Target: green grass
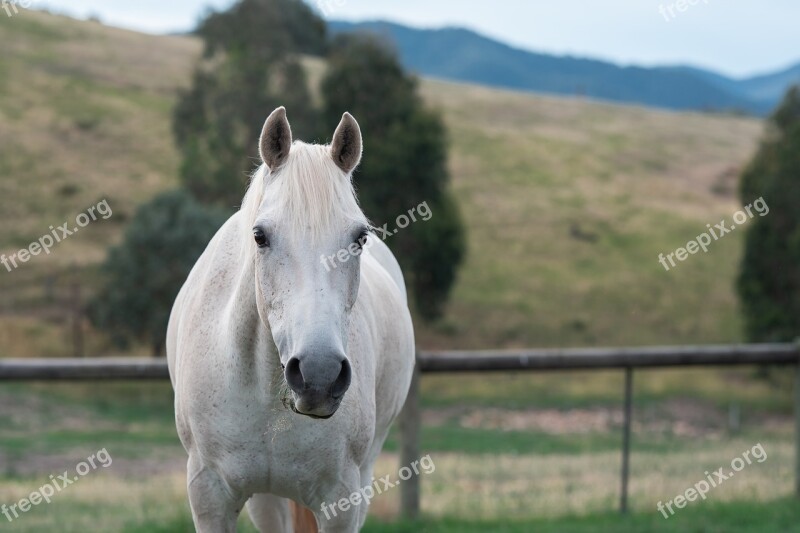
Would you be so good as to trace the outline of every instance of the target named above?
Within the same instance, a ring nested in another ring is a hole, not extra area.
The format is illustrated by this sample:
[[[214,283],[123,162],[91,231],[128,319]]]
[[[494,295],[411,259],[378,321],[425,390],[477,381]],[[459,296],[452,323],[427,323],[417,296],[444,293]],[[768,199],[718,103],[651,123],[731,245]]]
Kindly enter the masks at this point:
[[[195,531],[190,512],[187,511],[171,519],[162,517],[155,517],[146,519],[142,521],[135,520],[131,520],[124,524],[119,533],[192,533]],[[246,515],[244,511],[238,522],[237,529],[237,533],[259,533]]]
[[[487,531],[497,533],[603,533],[611,531],[618,533],[784,533],[800,531],[800,506],[794,498],[758,503],[738,502],[723,504],[706,503],[684,509],[667,520],[655,510],[647,513],[636,513],[624,517],[612,512],[602,514],[554,519],[485,521],[453,518],[424,518],[418,521],[385,522],[373,519],[368,520],[363,533],[483,533]],[[86,518],[78,521],[86,527],[101,524],[116,526],[113,530],[123,533],[188,533],[194,530],[189,512],[178,513],[174,511],[164,516],[150,516],[146,511],[142,517],[131,516],[123,507],[90,508],[83,506],[60,506],[53,502],[52,513],[66,518],[59,523],[58,531],[71,532],[87,531],[70,519],[82,515]],[[42,531],[26,524],[27,515],[13,524],[13,530],[21,533]],[[244,515],[239,523],[239,532],[254,533],[254,529]]]
[[[788,420],[781,408],[744,418],[742,431],[731,435],[717,421],[706,428],[702,419],[691,423],[711,433],[687,436],[648,426],[655,420],[672,423],[681,419],[654,404],[636,412],[633,439],[631,505],[637,515],[619,525],[615,515],[595,515],[616,505],[621,436],[618,423],[586,432],[573,422],[557,429],[500,429],[491,424],[542,411],[539,404],[489,407],[469,398],[472,389],[466,387],[464,406],[442,404],[423,408],[422,453],[430,455],[437,468],[422,479],[424,523],[387,525],[373,520],[369,530],[404,531],[418,526],[434,532],[476,528],[495,530],[557,530],[561,523],[578,531],[599,523],[625,531],[645,530],[651,524],[666,527],[646,513],[659,500],[667,500],[701,477],[704,471],[725,464],[759,441],[770,456],[764,463],[749,467],[740,479],[709,496],[708,506],[745,500],[765,502],[787,495],[791,489],[792,437],[789,424],[777,425],[769,420]],[[172,394],[168,383],[104,383],[96,384],[7,384],[0,388],[1,455],[4,461],[0,477],[0,502],[15,502],[43,483],[48,473],[61,472],[104,447],[115,461],[110,467],[88,476],[52,504],[29,513],[14,526],[21,531],[63,530],[77,532],[89,527],[89,517],[107,531],[191,531],[184,476],[185,453],[176,437],[172,417]],[[590,383],[581,375],[563,376],[562,389],[550,410],[569,415],[569,396],[582,387],[611,397],[615,380]],[[376,475],[397,475],[397,434],[393,433],[377,466]],[[399,491],[388,492],[373,503],[372,515],[385,520],[397,515]],[[736,388],[756,403],[774,392],[753,384],[752,376]],[[688,404],[714,418],[721,416],[707,400]],[[497,380],[494,387],[512,389],[514,379]],[[543,383],[528,378],[527,387],[547,391]],[[703,513],[687,510],[679,525]],[[675,386],[669,378],[657,381],[668,391]],[[697,388],[709,380],[683,383]],[[593,519],[577,518],[588,513]]]
[[[10,460],[4,467],[6,476],[15,477],[14,462],[23,462],[27,456],[56,455],[72,455],[106,447],[115,457],[137,459],[147,458],[154,450],[164,449],[173,450],[177,456],[182,450],[174,425],[172,390],[169,383],[147,383],[68,384],[4,384],[0,389],[0,396],[25,407],[0,417],[0,421],[4,421],[4,433],[0,441],[0,451]]]
[[[706,502],[682,509],[676,515],[666,519],[655,510],[648,513],[637,513],[624,517],[614,513],[544,520],[534,520],[516,521],[512,520],[492,521],[459,520],[455,518],[441,519],[425,519],[415,522],[382,523],[375,520],[369,521],[363,532],[369,533],[481,533],[489,531],[497,533],[526,533],[534,531],[538,533],[598,533],[602,532],[631,533],[775,533],[800,531],[800,507],[796,499],[785,499],[772,502],[738,502],[726,504],[717,504]]]
[[[621,406],[623,391],[623,372],[617,371],[583,372],[567,372],[471,374],[451,375],[428,375],[421,381],[423,407],[492,406],[513,409],[524,409],[530,406],[560,408]],[[634,401],[637,407],[647,407],[677,397],[711,404],[725,410],[734,402],[753,412],[764,410],[789,414],[792,407],[792,375],[779,368],[771,369],[766,376],[760,376],[757,369],[682,368],[676,369],[639,370],[634,373]]]
[[[470,454],[576,454],[617,450],[620,442],[618,421],[608,431],[558,435],[536,430],[505,430],[489,427],[464,427],[462,417],[476,410],[495,408],[508,415],[536,409],[551,409],[568,414],[573,409],[597,409],[620,410],[623,378],[619,372],[577,373],[425,376],[422,381],[424,410],[452,412],[436,423],[423,425],[423,448],[430,452],[458,452]],[[142,383],[52,384],[5,384],[0,390],[2,397],[21,405],[38,405],[26,409],[31,416],[0,415],[5,429],[1,447],[10,457],[20,459],[25,453],[64,454],[84,443],[102,442],[123,457],[141,457],[149,447],[180,447],[174,427],[173,394],[169,383]],[[635,421],[674,417],[661,408],[664,403],[678,399],[704,409],[715,424],[722,424],[731,405],[736,404],[742,413],[745,431],[764,416],[788,416],[791,411],[791,377],[777,370],[768,378],[757,377],[754,370],[683,369],[636,372],[634,381]],[[639,451],[664,452],[685,447],[681,440],[668,432],[650,430],[635,436],[635,445]],[[397,451],[397,434],[393,431],[386,445],[386,451]],[[61,422],[69,417],[92,421],[76,426]]]

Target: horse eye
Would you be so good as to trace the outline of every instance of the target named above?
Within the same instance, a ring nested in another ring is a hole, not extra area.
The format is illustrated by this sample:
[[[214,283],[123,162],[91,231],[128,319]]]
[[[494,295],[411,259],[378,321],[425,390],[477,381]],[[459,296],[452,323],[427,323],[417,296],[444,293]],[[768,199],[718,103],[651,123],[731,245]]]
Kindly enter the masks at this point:
[[[255,229],[253,233],[255,242],[259,248],[261,248],[269,246],[269,242],[266,236],[263,231],[259,229]]]

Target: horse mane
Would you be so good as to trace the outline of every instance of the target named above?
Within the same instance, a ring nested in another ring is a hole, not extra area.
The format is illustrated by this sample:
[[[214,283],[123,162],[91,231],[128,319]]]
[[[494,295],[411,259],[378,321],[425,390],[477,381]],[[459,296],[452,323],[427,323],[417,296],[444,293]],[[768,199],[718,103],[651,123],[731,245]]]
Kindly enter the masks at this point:
[[[359,206],[350,175],[338,168],[332,160],[329,146],[308,144],[295,140],[284,164],[273,173],[263,163],[254,173],[240,209],[246,235],[250,240],[251,230],[266,198],[267,202],[266,210],[274,219],[286,221],[294,234],[292,238],[316,240],[341,221],[369,226],[369,222]]]

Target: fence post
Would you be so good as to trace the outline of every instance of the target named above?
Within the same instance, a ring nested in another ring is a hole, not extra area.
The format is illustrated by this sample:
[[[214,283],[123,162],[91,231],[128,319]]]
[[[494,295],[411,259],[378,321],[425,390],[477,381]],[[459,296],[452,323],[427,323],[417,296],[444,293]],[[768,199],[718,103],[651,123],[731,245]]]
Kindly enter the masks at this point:
[[[400,456],[401,466],[407,466],[420,458],[420,427],[421,423],[420,410],[419,380],[420,376],[419,361],[414,368],[407,398],[399,419],[400,425]],[[401,515],[404,519],[413,520],[419,517],[420,505],[420,476],[412,476],[407,480],[403,481],[401,488]]]
[[[625,367],[624,409],[623,434],[621,477],[620,506],[620,514],[627,514],[628,510],[628,496],[629,464],[631,429],[632,407],[632,391],[633,371],[633,367]]]
[[[73,357],[78,358],[85,357],[83,331],[83,310],[81,290],[81,282],[76,278],[72,285],[71,304],[71,317],[73,353]]]

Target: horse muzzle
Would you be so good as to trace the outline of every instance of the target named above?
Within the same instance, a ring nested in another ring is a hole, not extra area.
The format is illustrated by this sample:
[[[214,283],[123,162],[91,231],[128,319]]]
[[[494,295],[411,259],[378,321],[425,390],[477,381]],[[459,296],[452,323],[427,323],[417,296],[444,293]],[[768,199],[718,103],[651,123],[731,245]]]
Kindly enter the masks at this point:
[[[349,361],[343,354],[318,355],[314,354],[303,354],[293,357],[287,362],[284,372],[286,381],[292,391],[293,399],[290,406],[294,412],[314,418],[320,418],[324,419],[333,416],[341,404],[344,396],[350,385],[352,373]]]

